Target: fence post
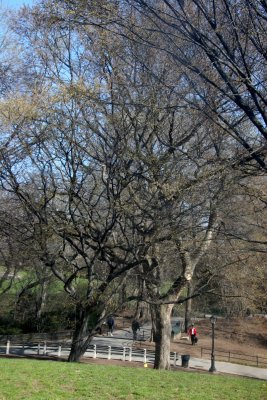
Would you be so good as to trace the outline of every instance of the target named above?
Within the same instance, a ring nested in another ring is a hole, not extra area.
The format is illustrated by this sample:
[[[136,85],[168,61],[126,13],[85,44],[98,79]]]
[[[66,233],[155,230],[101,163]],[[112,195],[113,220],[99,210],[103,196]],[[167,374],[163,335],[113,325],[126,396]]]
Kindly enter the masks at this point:
[[[108,360],[112,359],[111,358],[111,346],[108,346]]]
[[[9,353],[10,347],[10,340],[7,340],[6,349],[6,355],[10,354]]]
[[[257,368],[259,365],[259,360],[257,355],[256,358]]]
[[[62,356],[61,355],[61,345],[59,345],[58,348],[58,357]]]
[[[229,355],[228,360],[230,363],[231,354],[229,350]]]
[[[177,357],[176,359],[177,356],[177,354],[175,351],[174,353],[174,358],[173,365],[176,366]]]
[[[129,350],[129,360],[131,363],[132,359],[132,347],[130,347]]]
[[[94,345],[93,356],[93,358],[96,358],[96,345]]]
[[[127,348],[123,347],[123,361],[125,361],[126,355],[126,349]]]
[[[45,340],[44,345],[43,354],[46,355],[47,351],[47,344]]]
[[[38,355],[40,355],[40,343],[38,343],[37,352]]]
[[[144,364],[148,363],[147,362],[147,351],[148,350],[144,349]]]

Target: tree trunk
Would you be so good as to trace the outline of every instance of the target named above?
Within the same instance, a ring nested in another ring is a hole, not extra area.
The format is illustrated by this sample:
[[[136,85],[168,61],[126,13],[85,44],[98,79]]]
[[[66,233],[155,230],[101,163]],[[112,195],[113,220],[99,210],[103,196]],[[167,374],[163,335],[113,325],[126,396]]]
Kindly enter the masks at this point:
[[[39,300],[37,300],[37,309],[36,314],[37,328],[37,332],[41,332],[42,330],[42,314],[46,304],[47,294],[48,281],[43,281],[41,287],[41,292]]]
[[[184,332],[188,332],[189,327],[191,322],[192,301],[191,297],[193,292],[193,289],[191,281],[188,282],[187,291],[187,295],[188,299],[185,303],[185,319],[184,328]]]
[[[140,320],[143,323],[150,320],[151,319],[149,306],[144,302],[139,302],[138,305],[138,312],[136,314],[136,318]]]
[[[125,282],[123,282],[120,288],[120,290],[118,294],[119,296],[119,304],[121,305],[121,309],[122,311],[126,308],[127,298],[127,283]]]
[[[77,315],[75,328],[72,340],[71,349],[68,359],[69,362],[79,362],[81,358],[87,349],[92,337],[92,330],[89,331],[89,323],[91,318],[92,312],[89,308],[85,308],[77,306],[76,309]]]
[[[151,305],[152,315],[152,319],[154,319],[155,333],[154,331],[155,351],[155,358],[154,369],[162,369],[166,370],[170,369],[170,352],[171,330],[171,313],[173,308],[173,304],[163,304],[161,305]]]

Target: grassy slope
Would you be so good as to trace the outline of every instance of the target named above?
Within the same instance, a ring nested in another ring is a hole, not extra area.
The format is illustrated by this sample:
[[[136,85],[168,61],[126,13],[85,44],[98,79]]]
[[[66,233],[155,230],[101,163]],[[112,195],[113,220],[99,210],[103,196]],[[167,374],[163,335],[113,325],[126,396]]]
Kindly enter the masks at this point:
[[[228,376],[203,374],[199,373],[157,371],[152,369],[132,368],[86,364],[72,364],[60,362],[17,359],[0,359],[0,400],[49,400],[68,399],[72,400],[87,399],[101,400],[122,399],[178,400],[267,400],[267,382],[244,378]]]

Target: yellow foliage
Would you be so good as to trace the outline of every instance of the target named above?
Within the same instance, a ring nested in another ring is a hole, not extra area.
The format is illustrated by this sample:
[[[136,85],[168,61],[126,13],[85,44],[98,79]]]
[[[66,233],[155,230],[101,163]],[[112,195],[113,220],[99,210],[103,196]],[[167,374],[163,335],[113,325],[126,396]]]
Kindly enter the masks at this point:
[[[74,98],[82,98],[89,94],[94,95],[82,81],[75,84],[64,84],[58,85],[57,90],[50,92],[49,88],[47,88],[38,93],[34,93],[21,95],[18,95],[0,100],[0,119],[2,124],[7,126],[13,124],[21,125],[23,123],[36,120],[45,114],[46,116],[54,112],[53,106],[59,103],[65,103]]]
[[[27,121],[36,119],[38,115],[38,110],[39,102],[36,102],[36,100],[28,96],[22,96],[18,97],[6,99],[0,102],[0,114],[1,122],[6,125],[13,124],[20,124],[24,121],[27,120]]]

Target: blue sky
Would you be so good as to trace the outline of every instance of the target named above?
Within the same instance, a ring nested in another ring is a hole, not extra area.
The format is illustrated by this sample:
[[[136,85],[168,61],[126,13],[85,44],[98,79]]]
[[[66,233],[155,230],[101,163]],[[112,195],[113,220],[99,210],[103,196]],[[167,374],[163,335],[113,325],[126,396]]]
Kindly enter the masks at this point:
[[[26,5],[30,5],[34,4],[35,1],[33,0],[0,0],[0,5],[5,8],[14,8],[16,9],[25,4]]]

